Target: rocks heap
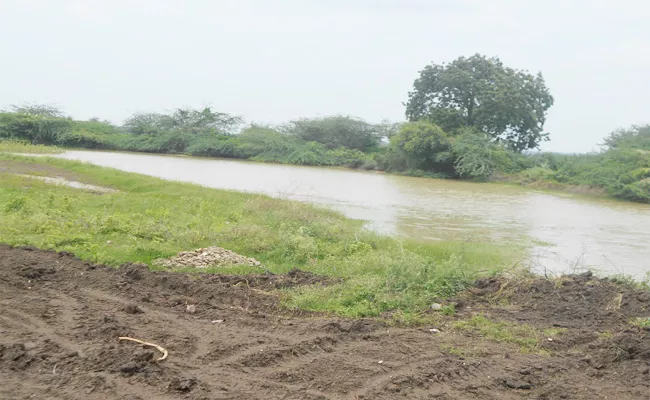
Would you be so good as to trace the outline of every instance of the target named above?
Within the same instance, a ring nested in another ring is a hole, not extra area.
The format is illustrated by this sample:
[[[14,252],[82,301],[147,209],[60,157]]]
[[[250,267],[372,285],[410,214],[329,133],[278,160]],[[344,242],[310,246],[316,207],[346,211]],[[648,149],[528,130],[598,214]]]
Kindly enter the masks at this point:
[[[252,258],[246,257],[229,250],[216,246],[203,248],[192,251],[181,252],[177,256],[167,259],[159,259],[154,261],[155,265],[171,268],[187,267],[204,268],[219,266],[237,265],[260,266],[260,262]]]

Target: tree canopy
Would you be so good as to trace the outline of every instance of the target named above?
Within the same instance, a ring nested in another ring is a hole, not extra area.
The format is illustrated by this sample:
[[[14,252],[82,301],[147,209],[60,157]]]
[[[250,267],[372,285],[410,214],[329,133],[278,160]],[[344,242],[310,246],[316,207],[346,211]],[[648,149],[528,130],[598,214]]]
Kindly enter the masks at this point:
[[[380,142],[382,131],[376,126],[357,118],[342,116],[333,116],[329,117],[312,119],[302,119],[289,123],[285,129],[287,133],[301,140],[309,142],[317,142],[322,144],[329,149],[334,149],[340,147],[365,151],[377,146]]]
[[[506,67],[498,58],[490,58],[477,54],[470,57],[461,57],[448,64],[432,64],[425,67],[415,81],[407,103],[406,116],[411,121],[426,119],[435,123],[448,132],[452,132],[464,126],[471,127],[486,133],[494,139],[505,144],[513,150],[520,151],[538,147],[542,141],[548,140],[548,134],[543,131],[547,111],[554,102],[541,74],[533,75],[526,72]]]
[[[27,104],[23,105],[12,105],[9,110],[0,111],[0,138],[6,138],[23,140],[27,140],[34,144],[52,144],[56,143],[59,137],[70,129],[72,123],[71,119],[64,117],[64,114],[58,108],[48,105]]]
[[[157,134],[174,130],[178,130],[184,133],[198,134],[215,133],[232,133],[237,127],[243,123],[243,118],[220,112],[214,112],[209,106],[202,109],[189,109],[181,108],[177,109],[171,114],[147,113],[136,113],[124,122],[124,127],[127,132],[137,135],[144,135]]]
[[[416,169],[420,170],[444,173],[453,173],[453,164],[450,138],[440,127],[432,123],[425,121],[419,121],[410,123],[404,124],[396,135],[392,136],[390,143],[390,150],[398,156],[393,158],[391,164],[391,168],[397,170],[401,170],[405,169],[412,170]]]
[[[636,126],[637,125],[624,129],[620,129],[610,134],[604,141],[604,146],[609,149],[622,149],[624,148],[631,149],[650,150],[650,125]]]

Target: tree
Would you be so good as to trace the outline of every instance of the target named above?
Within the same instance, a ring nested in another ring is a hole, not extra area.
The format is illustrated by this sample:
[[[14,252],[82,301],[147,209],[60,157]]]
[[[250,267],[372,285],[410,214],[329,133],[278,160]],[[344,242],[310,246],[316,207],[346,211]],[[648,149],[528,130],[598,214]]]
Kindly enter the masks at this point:
[[[61,111],[55,107],[47,105],[28,104],[24,105],[12,105],[9,111],[0,112],[0,137],[16,139],[27,140],[34,144],[56,144],[60,137],[64,134],[69,131],[72,125],[72,120],[65,117]]]
[[[333,116],[329,117],[314,119],[303,119],[291,122],[285,129],[287,133],[301,140],[322,143],[329,149],[334,149],[340,147],[344,147],[363,151],[367,151],[379,145],[380,139],[380,133],[377,127],[360,119],[344,116]]]
[[[398,133],[391,138],[390,147],[390,151],[395,152],[398,157],[392,156],[390,168],[396,170],[411,169],[416,169],[434,172],[453,173],[453,164],[450,137],[438,126],[426,121],[419,121],[404,124]]]
[[[377,130],[377,133],[381,140],[387,139],[390,140],[390,138],[398,133],[402,126],[404,122],[393,122],[389,120],[385,119],[380,122],[380,123],[375,125],[375,129]]]
[[[152,113],[136,113],[124,121],[123,128],[128,132],[135,135],[145,135],[156,134],[167,130],[171,127],[170,118],[164,114]]]
[[[243,118],[225,113],[212,111],[210,107],[206,107],[200,110],[179,108],[170,114],[150,113],[136,113],[124,122],[124,128],[129,132],[136,135],[143,135],[158,134],[175,130],[191,134],[228,134],[233,133],[236,128],[243,123]]]
[[[520,151],[538,147],[542,141],[548,140],[548,134],[543,131],[547,110],[553,105],[553,100],[541,74],[535,75],[505,67],[498,58],[490,58],[477,54],[468,58],[461,57],[448,64],[426,66],[415,81],[407,103],[406,116],[411,121],[426,119],[439,125],[448,132],[452,132],[463,126],[475,128],[486,133],[496,140],[504,143],[513,150]]]
[[[463,128],[461,133],[454,138],[451,148],[452,153],[454,157],[454,168],[457,175],[464,178],[479,179],[487,179],[498,169],[503,169],[509,162],[508,154],[513,154],[506,151],[502,146],[495,143],[485,134],[481,132],[476,132],[469,128]]]
[[[35,116],[43,117],[64,118],[65,116],[63,112],[58,108],[54,106],[45,104],[31,104],[27,104],[17,105],[11,105],[9,112],[20,114],[25,114]]]
[[[604,146],[609,149],[618,149],[625,148],[645,150],[650,150],[650,125],[638,126],[635,125],[630,128],[624,129],[620,129],[610,134],[604,141]]]
[[[243,123],[243,119],[239,116],[235,116],[225,113],[212,111],[210,107],[206,107],[201,110],[185,109],[179,108],[170,116],[170,120],[172,127],[185,130],[194,133],[232,133],[237,127]]]

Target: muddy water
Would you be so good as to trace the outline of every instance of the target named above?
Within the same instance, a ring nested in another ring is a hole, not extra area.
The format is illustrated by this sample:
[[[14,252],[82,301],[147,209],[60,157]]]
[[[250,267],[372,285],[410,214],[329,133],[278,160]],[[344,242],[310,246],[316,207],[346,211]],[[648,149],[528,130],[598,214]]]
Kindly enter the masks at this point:
[[[650,206],[602,199],[591,199],[563,194],[552,194],[497,184],[484,184],[394,176],[380,173],[266,164],[238,161],[106,152],[70,151],[58,156],[168,179],[191,182],[211,187],[262,193],[274,196],[326,205],[343,212],[350,217],[368,221],[368,227],[381,232],[424,240],[440,240],[453,239],[474,242],[483,241],[503,243],[526,244],[530,250],[527,261],[539,270],[557,273],[588,267],[606,274],[626,273],[642,279],[650,267]]]

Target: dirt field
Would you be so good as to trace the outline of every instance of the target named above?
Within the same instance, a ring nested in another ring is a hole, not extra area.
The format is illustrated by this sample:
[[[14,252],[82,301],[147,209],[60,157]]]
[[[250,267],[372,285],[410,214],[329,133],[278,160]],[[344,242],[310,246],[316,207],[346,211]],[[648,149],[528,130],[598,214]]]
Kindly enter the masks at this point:
[[[144,266],[126,265],[118,269],[87,264],[68,254],[16,248],[0,247],[0,399],[402,399],[650,399],[650,332],[630,324],[632,318],[650,316],[650,293],[623,287],[585,275],[552,282],[540,279],[524,286],[511,286],[500,280],[486,280],[457,300],[460,313],[440,323],[440,333],[429,332],[430,327],[400,329],[369,320],[345,320],[308,315],[291,315],[277,308],[277,297],[268,293],[273,288],[310,284],[327,284],[327,280],[300,271],[281,276],[236,277],[204,276],[151,272]],[[544,341],[539,350],[525,354],[516,345],[486,339],[467,331],[452,329],[453,323],[479,312],[497,321],[513,321],[544,329],[552,327],[567,330],[552,341]],[[130,336],[163,345],[169,352],[168,360],[153,362],[160,354],[153,349],[118,340],[118,336]],[[196,305],[196,313],[186,313],[187,304]]]

